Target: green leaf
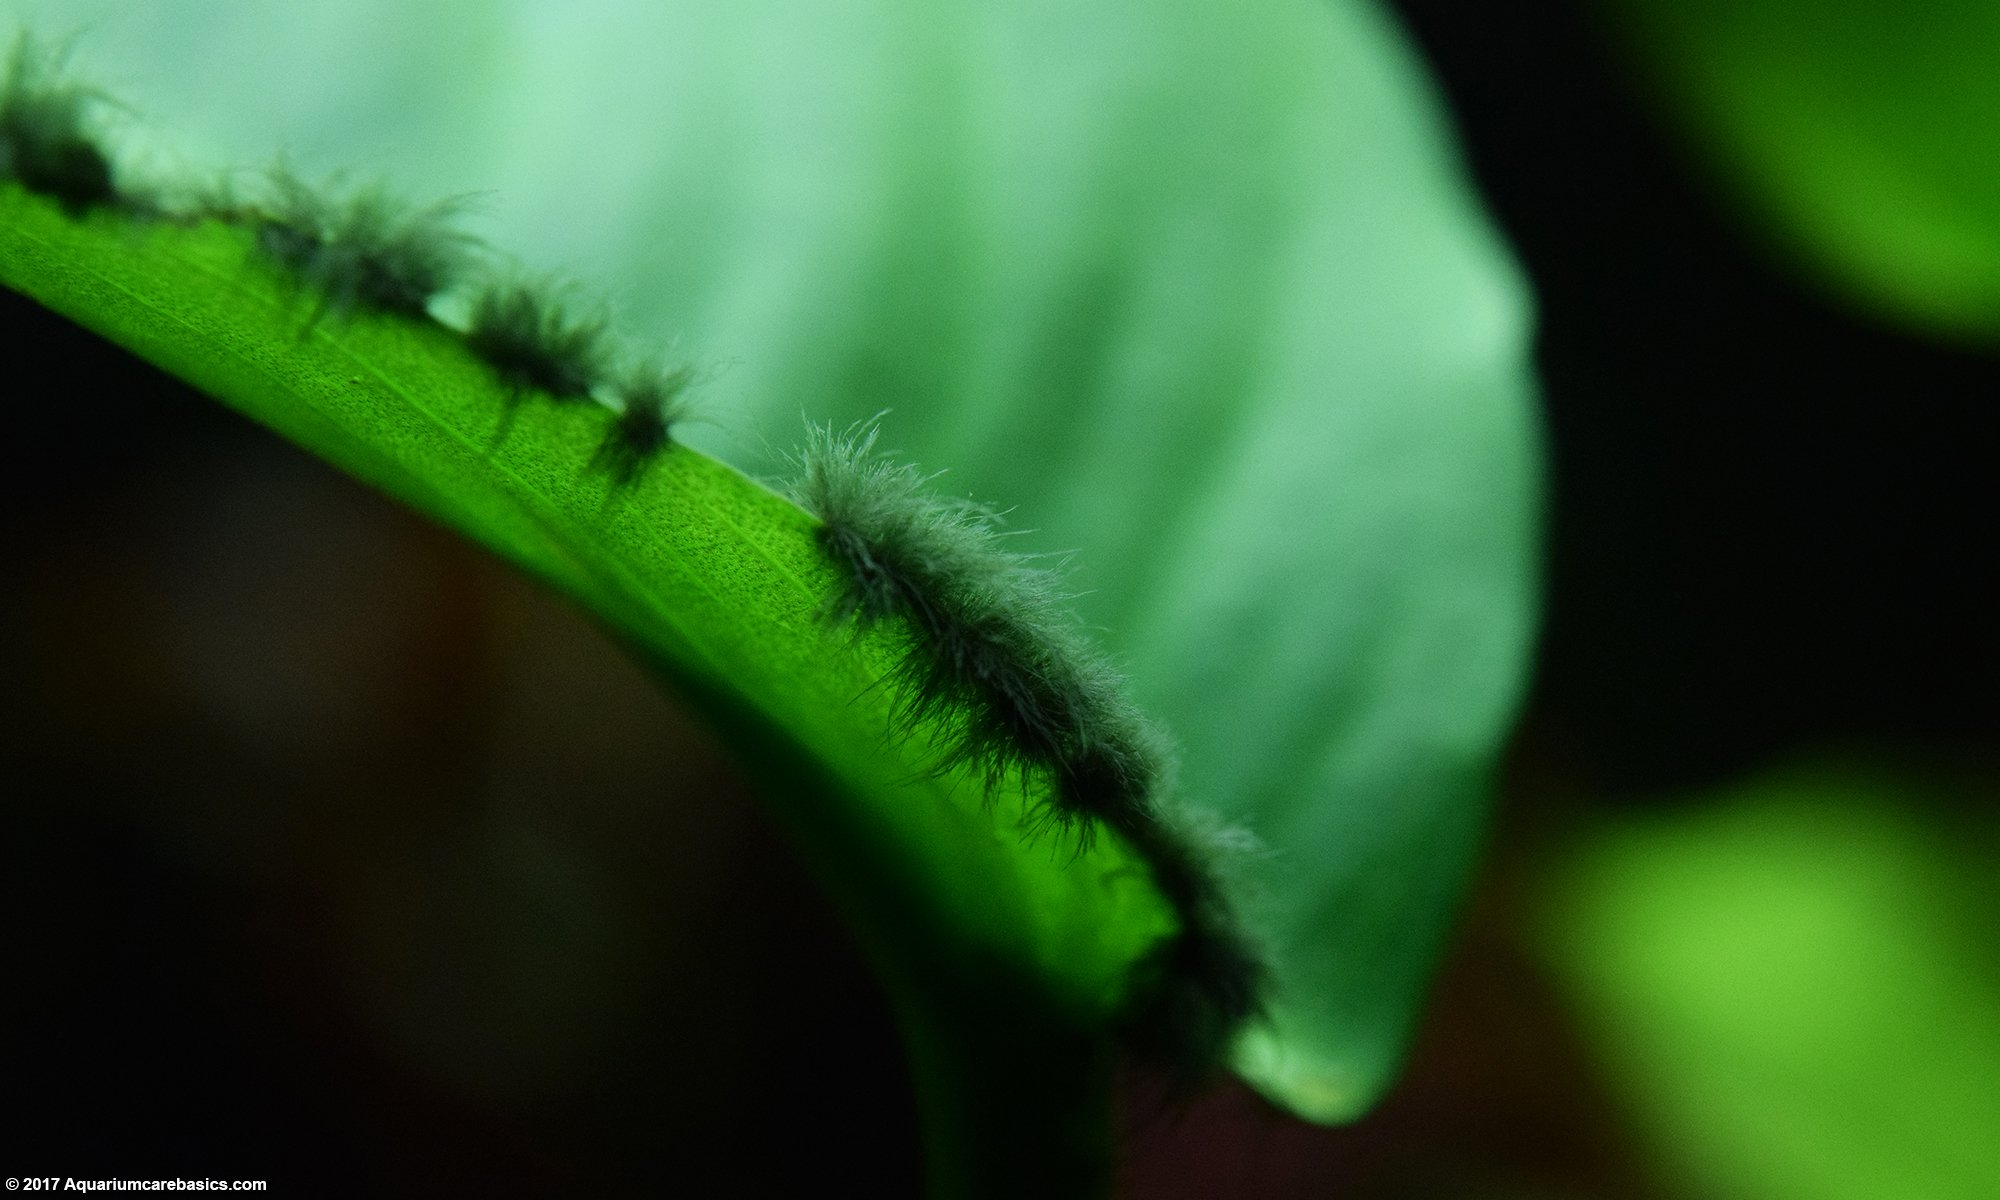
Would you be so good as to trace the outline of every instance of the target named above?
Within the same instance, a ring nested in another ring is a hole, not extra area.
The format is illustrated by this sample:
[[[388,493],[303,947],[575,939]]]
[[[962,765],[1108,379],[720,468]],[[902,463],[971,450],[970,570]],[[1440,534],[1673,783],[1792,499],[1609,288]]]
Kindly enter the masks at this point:
[[[657,324],[734,367],[721,381],[763,420],[714,443],[735,461],[771,464],[756,435],[778,442],[800,406],[843,423],[889,408],[884,438],[957,491],[1003,507],[1024,548],[1064,555],[1083,611],[1183,748],[1182,793],[1242,823],[1267,846],[1243,889],[1275,959],[1271,1019],[1241,1045],[1238,1068],[1276,1101],[1318,1121],[1358,1117],[1391,1081],[1478,842],[1487,774],[1519,694],[1534,620],[1539,471],[1525,288],[1472,198],[1417,62],[1371,6],[1108,2],[989,10],[878,2],[852,27],[752,20],[705,6],[665,18],[640,45],[671,54],[666,84],[634,105],[665,146],[627,202],[605,201],[609,228],[669,230],[590,255]],[[616,63],[629,30],[576,23],[551,32],[565,60]],[[544,91],[564,132],[586,124],[606,93]],[[571,180],[610,148],[564,147],[552,136],[544,150]],[[782,81],[743,96],[743,62],[784,64]]]
[[[1961,799],[1957,788],[1839,764],[1821,764],[1778,771],[1711,797],[1704,809],[1622,821],[1587,841],[1560,866],[1541,912],[1541,937],[1656,1154],[1683,1194],[1766,1200],[1967,1197],[1986,1194],[2000,1167],[2000,957],[1996,956],[1995,828],[1984,796],[1957,813],[1922,810],[1910,802]]]
[[[1912,6],[1881,0],[1608,0],[1606,6],[1631,54],[1652,76],[1697,150],[1776,241],[1809,271],[1856,302],[1902,321],[1985,343],[2000,335],[2000,121],[2000,7],[1985,0],[1956,0]]]
[[[706,709],[735,744],[858,929],[913,1023],[976,1040],[1002,993],[1008,1017],[1022,1027],[1104,1031],[1131,1000],[1133,965],[1175,922],[1134,852],[1106,830],[1084,856],[1030,834],[1029,798],[1006,792],[987,802],[979,779],[930,772],[923,739],[888,740],[890,696],[875,684],[896,656],[894,640],[879,635],[856,643],[822,618],[834,582],[814,543],[810,516],[751,480],[693,451],[675,450],[624,490],[588,467],[611,414],[590,406],[523,405],[513,416],[505,387],[444,328],[390,317],[313,318],[315,303],[254,256],[248,230],[211,221],[191,228],[98,214],[77,222],[49,201],[0,182],[0,280],[106,334],[353,473],[448,523],[571,596]]]
[[[1244,902],[1270,946],[1276,975],[1269,1020],[1241,1043],[1237,1066],[1273,1099],[1319,1121],[1358,1116],[1391,1080],[1479,837],[1487,775],[1518,698],[1533,623],[1539,472],[1524,286],[1475,205],[1420,69],[1394,29],[1366,4],[1228,6],[1209,0],[958,8],[898,0],[807,6],[611,4],[525,27],[502,24],[491,5],[448,7],[416,29],[361,4],[337,31],[244,13],[223,24],[261,57],[182,79],[160,65],[181,43],[202,44],[200,12],[107,15],[92,42],[123,37],[132,100],[167,129],[184,112],[207,144],[252,157],[281,137],[309,171],[362,163],[415,194],[493,190],[484,228],[536,267],[570,266],[605,285],[632,320],[714,371],[705,393],[720,428],[693,432],[697,445],[760,472],[797,438],[799,412],[839,424],[886,409],[884,441],[944,478],[939,485],[1006,509],[1022,549],[1066,555],[1079,606],[1182,747],[1181,794],[1240,822],[1265,845],[1244,869]],[[266,94],[292,119],[320,121],[277,131]]]

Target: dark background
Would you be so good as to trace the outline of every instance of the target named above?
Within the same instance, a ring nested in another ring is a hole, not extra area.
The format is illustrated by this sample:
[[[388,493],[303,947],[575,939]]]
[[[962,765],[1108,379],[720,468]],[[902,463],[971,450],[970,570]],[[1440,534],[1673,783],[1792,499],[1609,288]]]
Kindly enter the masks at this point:
[[[914,1193],[919,1153],[894,1030],[868,973],[711,738],[573,612],[499,565],[119,352],[8,293],[0,301],[9,376],[45,381],[9,399],[0,483],[14,571],[0,597],[0,670],[5,670],[5,1078],[15,1111],[3,1139],[9,1173],[267,1178],[278,1195],[590,1192],[743,1195]],[[1380,1113],[1351,1130],[1316,1131],[1280,1118],[1237,1087],[1169,1115],[1134,1081],[1125,1185],[1133,1195],[1646,1195],[1653,1190],[1560,1000],[1516,945],[1513,901],[1532,848],[1586,806],[1670,803],[1797,749],[1855,745],[1990,764],[1997,704],[1992,589],[2000,360],[1883,328],[1805,290],[1714,200],[1598,39],[1566,6],[1406,0],[1399,8],[1441,78],[1487,200],[1536,283],[1552,468],[1547,617],[1533,698],[1513,749],[1493,852],[1404,1084]]]

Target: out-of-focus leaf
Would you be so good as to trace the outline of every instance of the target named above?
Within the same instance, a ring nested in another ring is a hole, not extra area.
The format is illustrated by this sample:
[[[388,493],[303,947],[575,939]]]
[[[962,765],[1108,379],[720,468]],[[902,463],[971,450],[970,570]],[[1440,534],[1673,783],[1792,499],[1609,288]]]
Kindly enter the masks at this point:
[[[1823,767],[1783,772],[1731,790],[1702,809],[1620,822],[1580,845],[1558,874],[1540,923],[1543,939],[1665,1169],[1690,1195],[1763,1200],[1960,1200],[1989,1194],[2000,1169],[2000,923],[1994,859],[2000,848],[1990,817],[1924,820],[1910,804],[1931,789],[1881,774]]]
[[[1697,150],[1786,250],[1849,298],[1906,322],[1988,343],[2000,337],[2000,35],[2000,5],[1978,0],[1907,5],[1885,0],[1605,0],[1632,55],[1653,75]]]
[[[1487,773],[1518,696],[1533,619],[1539,469],[1523,284],[1473,202],[1424,78],[1397,33],[1368,5],[1116,0],[965,8],[898,0],[809,5],[752,0],[724,6],[692,3],[439,8],[413,29],[399,4],[355,4],[330,56],[255,8],[229,18],[260,27],[258,77],[319,96],[361,96],[290,139],[313,170],[354,162],[420,192],[493,191],[482,220],[495,241],[539,266],[574,265],[683,357],[714,368],[706,394],[720,424],[695,443],[755,471],[796,441],[800,412],[839,423],[887,409],[885,441],[945,477],[941,485],[1006,509],[1024,548],[1073,555],[1079,605],[1183,747],[1182,794],[1243,823],[1267,848],[1247,864],[1246,905],[1275,960],[1271,1017],[1241,1043],[1237,1064],[1265,1093],[1315,1120],[1351,1119],[1374,1101],[1392,1075],[1478,839]],[[205,111],[210,145],[255,146],[275,136],[249,94],[222,100],[238,67],[211,55],[198,83],[147,64],[149,36],[201,44],[199,8],[106,16],[92,42],[120,40],[141,111]]]

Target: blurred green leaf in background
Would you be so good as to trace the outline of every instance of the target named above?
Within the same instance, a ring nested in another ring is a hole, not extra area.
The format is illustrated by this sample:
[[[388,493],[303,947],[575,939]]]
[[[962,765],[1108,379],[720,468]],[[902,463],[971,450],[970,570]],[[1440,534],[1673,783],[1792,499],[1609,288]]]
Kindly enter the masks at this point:
[[[2000,827],[1961,783],[1844,760],[1797,763],[1721,791],[1698,808],[1619,820],[1579,836],[1544,886],[1539,936],[1548,960],[1576,997],[1591,1034],[1653,1152],[1680,1194],[1743,1200],[1966,1200],[1991,1194],[2000,1166],[2000,959],[1991,936],[2000,910]]]
[[[1959,0],[1911,5],[1882,0],[1608,0],[1598,6],[1632,59],[1647,73],[1697,156],[1787,254],[1852,302],[1904,323],[1989,345],[2000,337],[2000,7],[1989,0]]]

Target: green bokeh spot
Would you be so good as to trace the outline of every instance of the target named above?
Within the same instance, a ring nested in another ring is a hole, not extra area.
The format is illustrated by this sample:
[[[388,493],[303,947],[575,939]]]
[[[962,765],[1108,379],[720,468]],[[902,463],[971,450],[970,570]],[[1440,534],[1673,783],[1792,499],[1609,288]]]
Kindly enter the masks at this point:
[[[2000,47],[2000,7],[1987,0],[1949,0],[1910,6],[1886,0],[1603,0],[1632,57],[1651,73],[1694,147],[1779,244],[1815,276],[1853,302],[1906,323],[1989,345],[2000,339]]]
[[[1995,954],[1997,832],[1982,796],[1966,808],[1922,806],[1960,800],[1959,788],[1846,764],[1825,763],[1787,769],[1725,791],[1700,810],[1620,822],[1586,843],[1556,872],[1541,919],[1542,940],[1665,1172],[1690,1194],[1742,1200],[1947,1200],[1985,1195],[2000,1172],[2000,955]]]

